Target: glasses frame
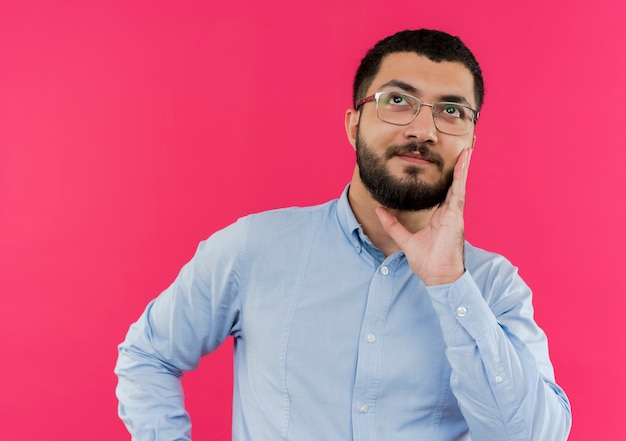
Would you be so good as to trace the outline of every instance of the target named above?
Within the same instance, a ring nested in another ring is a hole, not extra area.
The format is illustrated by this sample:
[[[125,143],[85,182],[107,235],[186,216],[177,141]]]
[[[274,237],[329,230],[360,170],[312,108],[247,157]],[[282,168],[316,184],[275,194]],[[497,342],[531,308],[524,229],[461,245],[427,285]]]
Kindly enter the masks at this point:
[[[444,101],[431,104],[425,103],[416,97],[402,92],[384,91],[382,92],[377,92],[360,100],[356,105],[356,109],[369,102],[374,101],[376,102],[376,113],[379,120],[389,124],[400,126],[405,126],[410,124],[417,118],[422,107],[426,106],[431,108],[431,112],[435,128],[442,133],[453,136],[464,136],[471,132],[471,125],[466,132],[461,134],[451,133],[441,130],[437,125],[437,117],[434,112],[434,108],[436,105],[449,104],[462,107],[472,111],[473,112],[472,123],[475,127],[479,116],[479,112],[469,106],[456,102],[448,102]],[[379,114],[379,101],[380,97],[388,94],[395,94],[405,96],[414,99],[419,104],[410,122],[405,123],[395,123],[387,121],[381,118]]]

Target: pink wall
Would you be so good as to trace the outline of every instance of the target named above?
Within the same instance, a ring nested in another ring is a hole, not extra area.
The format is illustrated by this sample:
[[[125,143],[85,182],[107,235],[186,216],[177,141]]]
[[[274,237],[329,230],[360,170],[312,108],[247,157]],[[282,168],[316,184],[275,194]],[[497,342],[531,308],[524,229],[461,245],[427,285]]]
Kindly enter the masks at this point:
[[[386,1],[302,2],[286,1],[256,2],[161,1],[0,0],[0,292],[1,298],[0,439],[23,440],[64,439],[114,440],[128,438],[116,415],[114,364],[116,347],[148,301],[168,285],[201,239],[244,214],[275,207],[316,203],[338,196],[352,171],[353,153],[343,134],[343,113],[350,104],[350,83],[358,60],[375,41],[389,33],[409,27],[435,27],[461,36],[476,53],[485,73],[487,90],[470,177],[466,236],[476,245],[506,254],[534,289],[537,319],[549,335],[557,377],[571,398],[574,414],[573,441],[621,439],[626,345],[624,270],[626,242],[624,112],[626,100],[626,17],[621,0],[586,2],[531,0],[509,4],[498,0],[478,2]],[[207,359],[185,379],[196,439],[229,440],[231,362],[229,345]]]

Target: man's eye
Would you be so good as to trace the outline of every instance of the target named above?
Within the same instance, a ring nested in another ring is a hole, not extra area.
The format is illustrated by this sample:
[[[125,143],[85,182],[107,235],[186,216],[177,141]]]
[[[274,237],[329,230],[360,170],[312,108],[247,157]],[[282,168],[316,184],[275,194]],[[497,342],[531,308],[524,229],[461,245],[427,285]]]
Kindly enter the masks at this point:
[[[384,100],[385,104],[392,106],[405,106],[410,103],[408,103],[406,97],[400,94],[388,94],[385,98]]]
[[[443,116],[450,117],[463,118],[464,116],[464,112],[462,107],[450,104],[446,104],[441,107],[440,112]]]
[[[404,97],[400,95],[392,95],[390,101],[394,104],[404,104],[406,101]]]

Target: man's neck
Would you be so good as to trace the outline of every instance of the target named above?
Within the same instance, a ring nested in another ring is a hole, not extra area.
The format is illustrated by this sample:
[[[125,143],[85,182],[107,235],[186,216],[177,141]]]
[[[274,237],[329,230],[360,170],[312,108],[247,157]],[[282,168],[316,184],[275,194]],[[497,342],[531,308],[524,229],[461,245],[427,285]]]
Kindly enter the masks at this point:
[[[399,247],[384,230],[375,212],[376,208],[382,206],[371,195],[359,177],[358,168],[355,168],[348,195],[348,200],[352,210],[363,231],[374,245],[383,252],[386,257],[401,249]],[[409,232],[414,233],[420,230],[428,224],[434,210],[411,211],[389,210]]]

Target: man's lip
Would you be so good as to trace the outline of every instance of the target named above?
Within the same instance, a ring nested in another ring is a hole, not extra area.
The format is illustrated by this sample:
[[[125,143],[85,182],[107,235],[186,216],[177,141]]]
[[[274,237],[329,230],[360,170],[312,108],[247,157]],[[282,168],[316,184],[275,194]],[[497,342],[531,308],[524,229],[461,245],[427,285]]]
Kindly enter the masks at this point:
[[[433,163],[430,160],[417,153],[412,153],[407,152],[403,153],[397,154],[400,158],[406,161],[419,164],[420,163]]]

